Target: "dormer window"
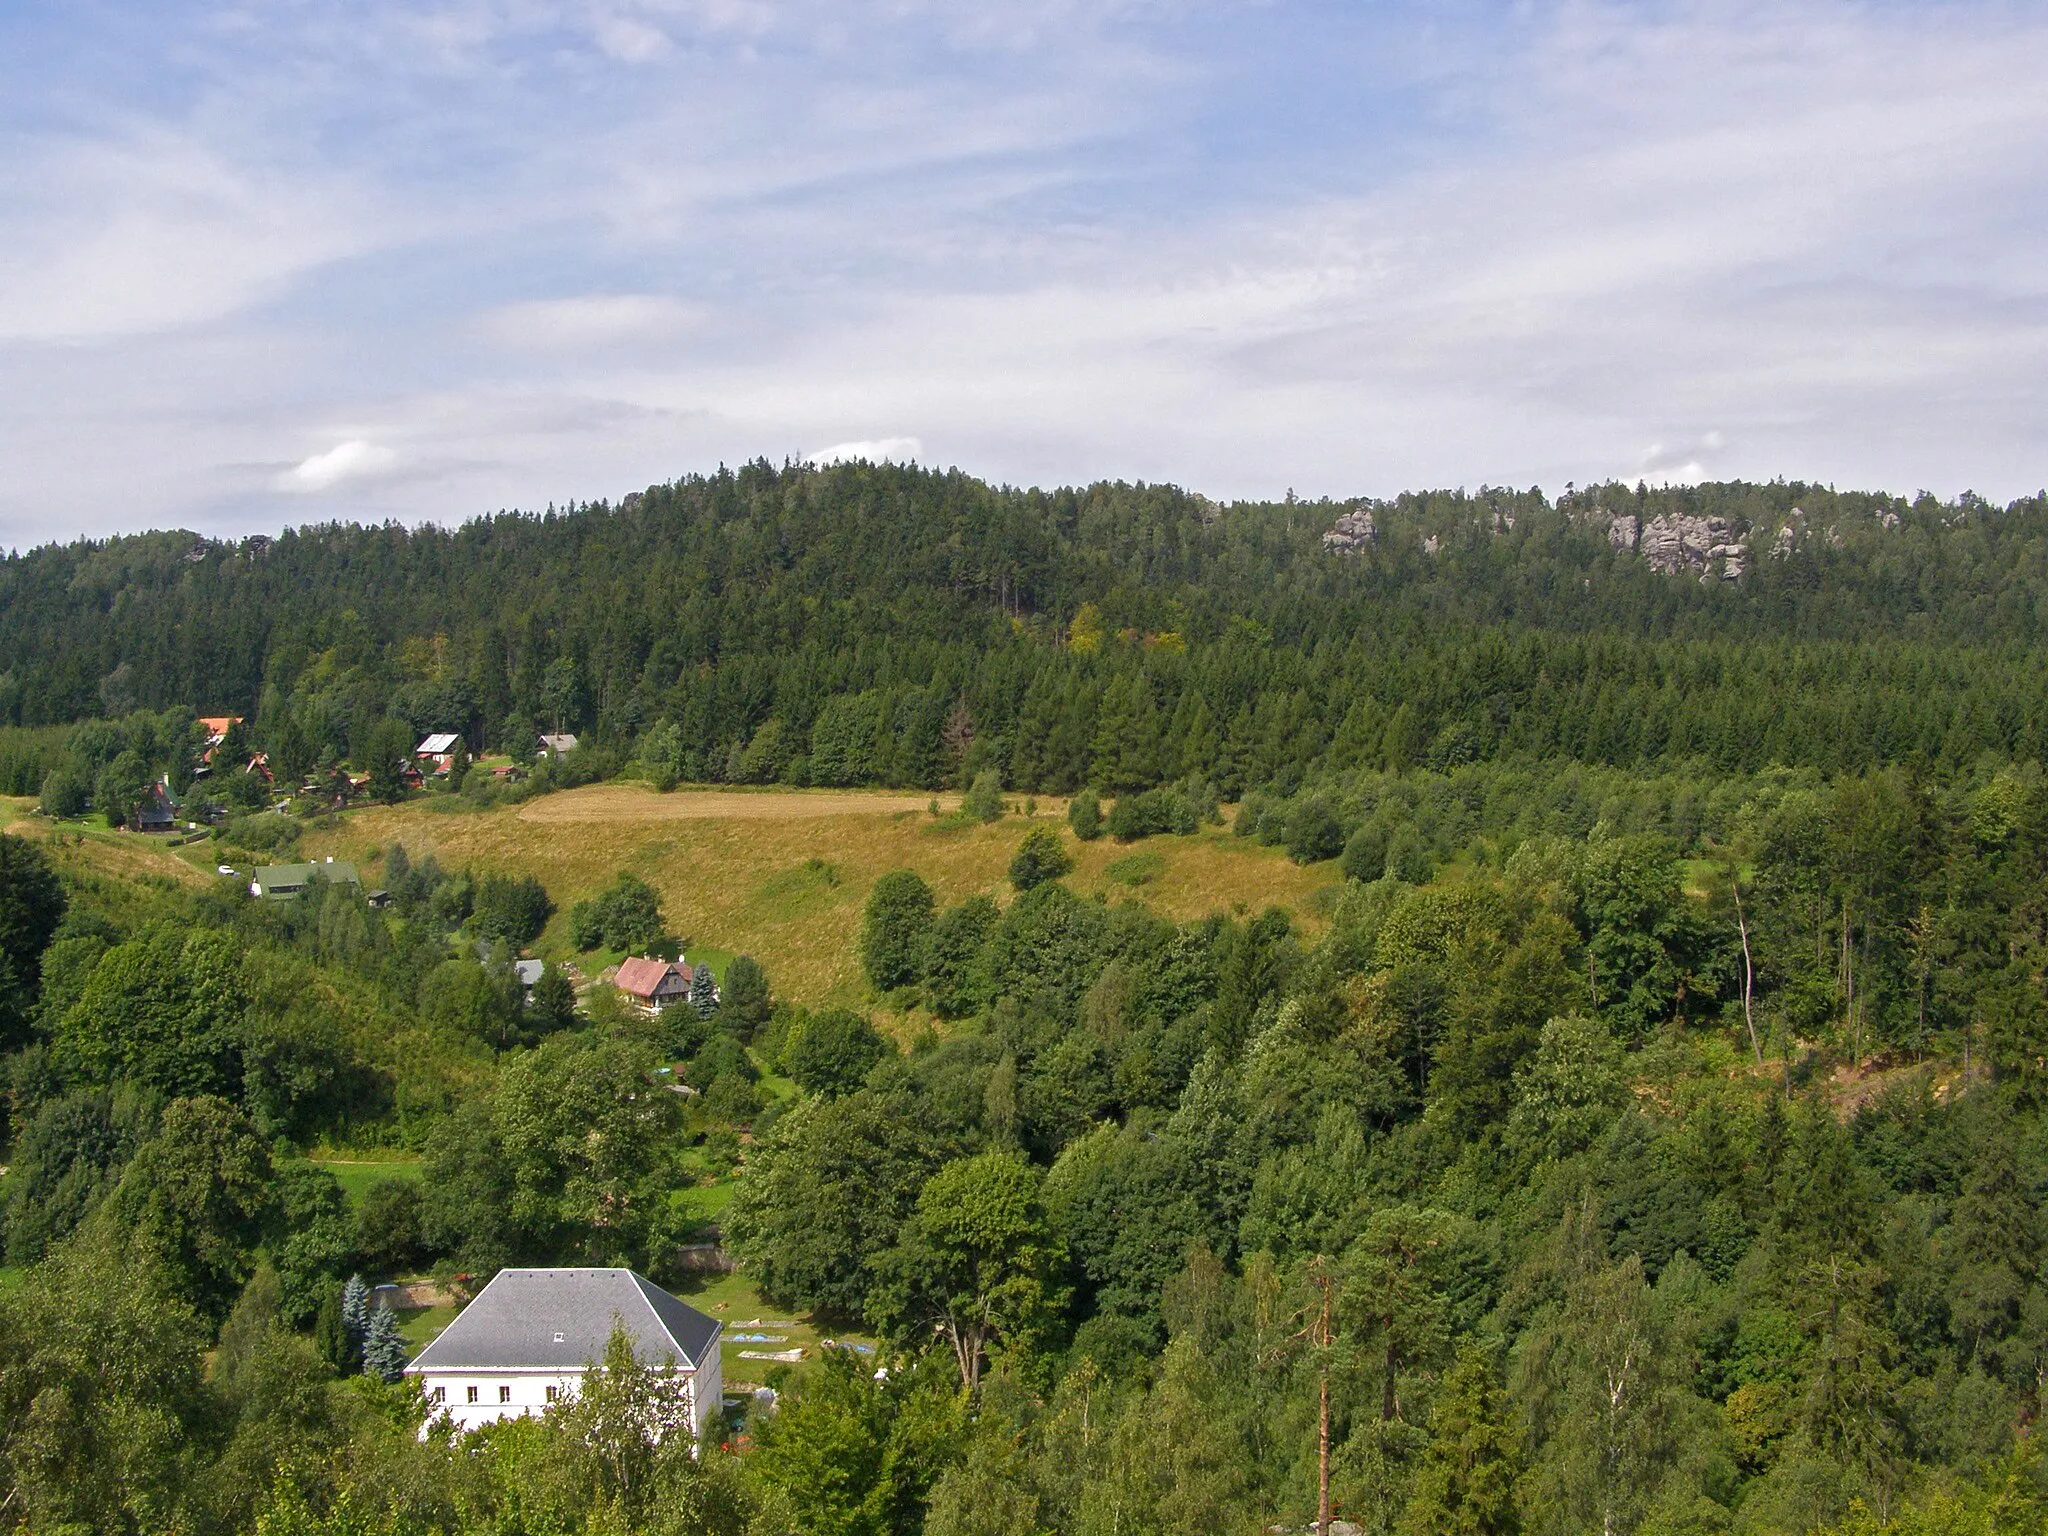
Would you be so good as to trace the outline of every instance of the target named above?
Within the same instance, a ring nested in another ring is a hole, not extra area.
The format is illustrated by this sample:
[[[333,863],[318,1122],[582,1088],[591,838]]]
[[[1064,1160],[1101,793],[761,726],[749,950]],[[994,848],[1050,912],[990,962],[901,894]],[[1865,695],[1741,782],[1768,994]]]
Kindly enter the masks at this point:
[[[553,1343],[560,1344],[565,1342],[565,1336],[564,1332],[558,1331],[553,1334]]]

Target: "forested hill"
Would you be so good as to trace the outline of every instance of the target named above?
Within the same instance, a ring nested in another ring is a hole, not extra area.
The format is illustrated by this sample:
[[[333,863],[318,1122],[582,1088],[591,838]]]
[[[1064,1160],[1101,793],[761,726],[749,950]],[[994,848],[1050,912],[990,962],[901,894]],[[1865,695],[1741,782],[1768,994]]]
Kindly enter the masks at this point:
[[[1733,768],[1788,762],[1835,772],[1906,760],[1936,769],[2048,748],[2048,503],[1890,498],[1796,484],[1588,488],[1550,502],[1537,490],[1413,494],[1388,502],[1219,504],[1173,488],[1113,484],[1049,492],[996,488],[963,474],[861,465],[776,469],[763,463],[562,512],[497,514],[450,529],[322,525],[230,545],[167,532],[38,549],[0,561],[0,724],[37,725],[174,707],[249,714],[254,737],[308,757],[359,760],[392,714],[411,731],[460,730],[482,748],[558,725],[630,749],[661,725],[680,778],[933,784],[987,766],[1021,789],[1132,788],[1198,771],[1232,792],[1333,767],[1455,763],[1505,755],[1628,764],[1687,759]]]

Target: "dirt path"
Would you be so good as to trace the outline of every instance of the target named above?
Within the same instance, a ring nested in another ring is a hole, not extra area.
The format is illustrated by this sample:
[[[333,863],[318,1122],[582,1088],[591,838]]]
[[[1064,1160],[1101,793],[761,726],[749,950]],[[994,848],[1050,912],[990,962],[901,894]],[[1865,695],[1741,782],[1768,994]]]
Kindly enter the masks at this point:
[[[764,790],[759,792],[679,790],[665,795],[637,785],[607,784],[560,792],[527,802],[517,813],[520,820],[540,824],[591,822],[650,822],[700,820],[788,820],[860,815],[887,815],[926,811],[932,796],[889,792]],[[941,804],[950,808],[958,796],[941,796]]]

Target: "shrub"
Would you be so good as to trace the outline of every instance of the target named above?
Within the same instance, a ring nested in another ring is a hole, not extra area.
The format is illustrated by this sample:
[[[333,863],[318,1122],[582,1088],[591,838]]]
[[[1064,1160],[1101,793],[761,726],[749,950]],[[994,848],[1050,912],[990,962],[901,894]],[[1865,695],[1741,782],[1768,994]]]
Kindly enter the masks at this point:
[[[1355,831],[1345,844],[1341,857],[1341,870],[1347,879],[1370,883],[1382,878],[1387,868],[1387,836],[1384,826],[1376,822],[1368,822]]]
[[[1026,891],[1049,880],[1061,878],[1072,870],[1074,862],[1056,831],[1050,827],[1036,827],[1026,834],[1009,867],[1009,880],[1018,891]]]
[[[1069,804],[1068,813],[1069,825],[1078,839],[1084,842],[1093,841],[1101,835],[1103,821],[1098,793],[1093,787],[1086,787],[1075,794]]]
[[[1003,813],[1002,793],[999,777],[994,769],[984,769],[976,775],[962,803],[962,812],[973,819],[985,823],[991,823],[1000,819]]]
[[[43,814],[54,818],[73,819],[83,815],[88,807],[89,791],[85,776],[73,766],[65,765],[49,773],[42,783],[39,806]]]
[[[1124,795],[1117,800],[1108,818],[1107,829],[1115,839],[1125,842],[1163,833],[1189,834],[1198,830],[1200,823],[1196,808],[1187,798],[1172,788],[1159,788],[1137,795]]]
[[[1337,857],[1345,847],[1345,837],[1342,825],[1326,803],[1319,798],[1310,798],[1297,805],[1289,817],[1286,830],[1286,844],[1289,855],[1297,864],[1309,864]]]
[[[485,938],[502,939],[516,949],[524,947],[538,937],[555,908],[542,884],[533,876],[509,877],[486,874],[478,883],[474,900],[473,918],[478,933]]]
[[[890,1051],[888,1044],[867,1019],[846,1009],[828,1009],[805,1018],[783,1051],[785,1072],[808,1092],[829,1096],[843,1096],[861,1087],[873,1067]]]
[[[863,968],[872,984],[885,992],[919,979],[924,945],[933,921],[934,899],[931,888],[913,871],[901,870],[884,874],[876,882],[865,905],[860,942]]]
[[[577,903],[571,910],[572,939],[580,950],[611,948],[627,953],[647,952],[661,945],[667,934],[657,895],[647,883],[630,874],[621,874],[610,888],[588,901]]]

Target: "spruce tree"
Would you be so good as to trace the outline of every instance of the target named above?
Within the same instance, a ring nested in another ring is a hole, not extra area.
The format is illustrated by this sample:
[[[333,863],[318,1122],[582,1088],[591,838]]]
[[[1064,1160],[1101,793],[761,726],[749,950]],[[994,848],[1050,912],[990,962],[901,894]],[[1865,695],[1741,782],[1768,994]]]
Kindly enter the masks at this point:
[[[347,1346],[347,1358],[352,1361],[361,1359],[370,1326],[369,1305],[369,1289],[360,1274],[352,1274],[342,1287],[340,1299],[340,1319]]]
[[[1504,1399],[1482,1354],[1468,1346],[1445,1378],[1430,1424],[1431,1439],[1415,1477],[1410,1500],[1396,1528],[1397,1536],[1511,1536],[1520,1530],[1514,1496],[1520,1457]]]
[[[692,968],[689,996],[690,1006],[699,1018],[708,1021],[718,1012],[719,1002],[715,978],[708,964],[700,962]]]
[[[395,1314],[388,1308],[379,1306],[371,1312],[363,1347],[363,1373],[392,1384],[400,1379],[409,1354]]]

